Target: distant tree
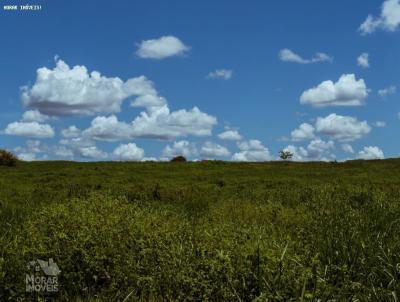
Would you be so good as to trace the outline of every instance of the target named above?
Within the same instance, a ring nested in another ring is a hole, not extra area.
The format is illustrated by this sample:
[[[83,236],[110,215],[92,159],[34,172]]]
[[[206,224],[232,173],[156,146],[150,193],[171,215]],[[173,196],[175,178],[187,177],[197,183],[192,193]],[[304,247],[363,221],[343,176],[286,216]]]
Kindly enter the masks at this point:
[[[12,153],[6,150],[4,150],[0,149],[0,166],[14,166],[17,164],[18,160],[18,158]]]
[[[185,162],[187,161],[185,157],[183,156],[177,156],[173,158],[169,161],[174,162]]]
[[[293,156],[294,154],[291,152],[287,150],[281,150],[279,153],[280,158],[283,160],[290,160]]]

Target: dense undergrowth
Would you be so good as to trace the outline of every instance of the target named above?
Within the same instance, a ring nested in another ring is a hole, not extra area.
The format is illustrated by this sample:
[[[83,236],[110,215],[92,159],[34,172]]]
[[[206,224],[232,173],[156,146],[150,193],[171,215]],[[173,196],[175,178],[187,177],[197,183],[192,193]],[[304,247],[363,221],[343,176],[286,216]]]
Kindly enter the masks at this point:
[[[343,163],[285,163],[239,164],[216,162],[190,163],[87,163],[48,162],[21,163],[16,167],[0,167],[0,301],[139,301],[399,301],[400,292],[400,160],[370,162],[359,161]],[[32,294],[25,291],[26,263],[38,259],[54,258],[61,270],[59,292],[48,294]]]

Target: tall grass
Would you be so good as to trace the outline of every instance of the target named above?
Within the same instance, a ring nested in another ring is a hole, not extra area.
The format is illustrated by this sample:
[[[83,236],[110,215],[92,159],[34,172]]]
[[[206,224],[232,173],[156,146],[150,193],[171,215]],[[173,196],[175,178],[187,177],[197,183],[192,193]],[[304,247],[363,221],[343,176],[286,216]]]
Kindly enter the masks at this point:
[[[182,165],[149,163],[141,164],[114,164],[30,163],[11,170],[4,169],[0,175],[0,300],[38,300],[48,298],[60,301],[396,301],[400,291],[399,279],[400,275],[400,174],[387,174],[387,170],[398,171],[399,161],[382,162],[353,162],[331,166],[327,164],[229,164],[208,162]],[[59,278],[60,291],[49,296],[25,293],[26,262],[36,259],[54,258],[62,271]]]

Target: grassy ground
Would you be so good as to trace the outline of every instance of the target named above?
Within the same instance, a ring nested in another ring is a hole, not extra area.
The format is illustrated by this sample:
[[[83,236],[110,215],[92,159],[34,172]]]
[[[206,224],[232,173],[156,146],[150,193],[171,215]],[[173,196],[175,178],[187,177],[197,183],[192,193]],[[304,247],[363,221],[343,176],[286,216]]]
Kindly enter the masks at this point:
[[[400,298],[400,160],[356,161],[344,163],[269,163],[251,164],[212,162],[190,163],[90,163],[44,162],[20,163],[15,167],[0,167],[0,301],[41,301],[45,299],[57,301],[396,301]],[[47,294],[25,292],[25,277],[29,260],[53,258],[61,270],[58,292]]]

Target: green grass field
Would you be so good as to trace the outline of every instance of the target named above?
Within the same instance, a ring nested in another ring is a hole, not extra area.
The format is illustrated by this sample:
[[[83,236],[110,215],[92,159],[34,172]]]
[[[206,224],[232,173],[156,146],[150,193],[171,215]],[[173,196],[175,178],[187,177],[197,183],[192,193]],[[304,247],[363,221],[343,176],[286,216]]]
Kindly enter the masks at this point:
[[[15,167],[0,167],[0,301],[185,301],[400,301],[400,160],[379,161],[352,161],[344,163],[303,163],[281,162],[252,164],[215,162],[181,163],[120,163],[22,162]],[[58,276],[58,291],[53,293],[26,293],[27,264],[32,260],[53,258],[62,272]]]

